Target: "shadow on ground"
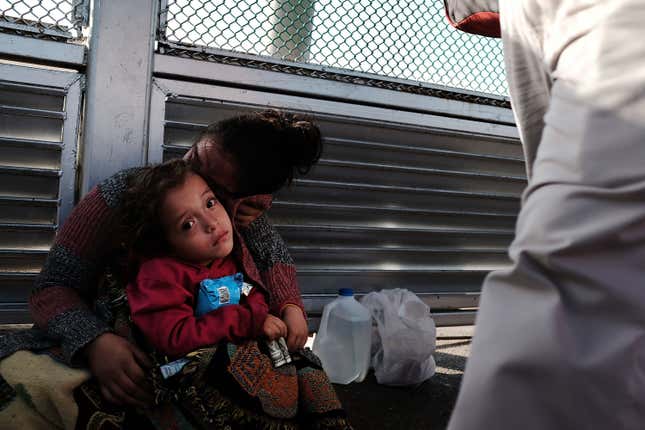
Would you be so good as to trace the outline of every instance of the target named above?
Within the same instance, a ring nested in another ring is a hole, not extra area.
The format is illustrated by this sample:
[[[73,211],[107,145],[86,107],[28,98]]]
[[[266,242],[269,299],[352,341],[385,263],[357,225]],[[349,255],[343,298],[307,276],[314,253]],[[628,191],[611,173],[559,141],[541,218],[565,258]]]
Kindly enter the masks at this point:
[[[416,387],[391,387],[379,385],[371,372],[364,382],[345,385],[335,385],[338,395],[344,406],[355,429],[360,430],[386,429],[435,430],[445,429],[456,400],[470,345],[470,338],[460,338],[456,339],[439,339],[434,357],[437,364],[436,374],[427,381]]]

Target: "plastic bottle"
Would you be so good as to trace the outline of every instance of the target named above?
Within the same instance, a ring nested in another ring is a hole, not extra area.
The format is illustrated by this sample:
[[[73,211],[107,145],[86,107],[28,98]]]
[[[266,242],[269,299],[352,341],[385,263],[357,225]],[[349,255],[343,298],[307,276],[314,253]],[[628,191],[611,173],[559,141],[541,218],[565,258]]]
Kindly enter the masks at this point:
[[[313,345],[313,350],[321,360],[325,371],[333,383],[346,384],[354,381],[361,382],[365,377],[369,368],[370,361],[372,326],[371,315],[368,309],[355,300],[352,289],[348,288],[339,289],[339,296],[324,307],[321,323]]]

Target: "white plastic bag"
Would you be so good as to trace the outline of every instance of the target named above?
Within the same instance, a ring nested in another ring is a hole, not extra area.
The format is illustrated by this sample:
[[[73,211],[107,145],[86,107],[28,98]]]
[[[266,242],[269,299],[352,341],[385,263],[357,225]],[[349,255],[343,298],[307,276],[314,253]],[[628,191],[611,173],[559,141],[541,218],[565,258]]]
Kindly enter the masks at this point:
[[[434,321],[430,314],[430,308],[413,293],[405,289],[391,289],[367,294],[359,301],[369,309],[377,325],[372,337],[372,363],[378,383],[389,385],[409,385],[421,383],[431,377],[435,371],[435,362],[432,355],[435,351],[436,339],[436,329]]]

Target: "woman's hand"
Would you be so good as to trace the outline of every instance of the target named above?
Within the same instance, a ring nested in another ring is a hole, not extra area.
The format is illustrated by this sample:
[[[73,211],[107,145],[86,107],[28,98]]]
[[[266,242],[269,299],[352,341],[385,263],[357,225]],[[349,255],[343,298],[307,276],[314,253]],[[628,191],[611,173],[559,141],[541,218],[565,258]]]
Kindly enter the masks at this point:
[[[295,351],[303,348],[308,338],[308,326],[302,311],[299,307],[293,306],[288,306],[283,310],[282,317],[287,327],[287,344],[289,351]]]
[[[287,337],[287,327],[285,323],[280,319],[270,314],[268,314],[263,326],[263,331],[266,337],[270,340],[274,340],[283,337]]]
[[[243,228],[247,227],[261,215],[264,208],[255,206],[252,201],[245,201],[241,202],[235,214],[235,223],[237,227]]]
[[[85,352],[92,375],[98,380],[101,392],[104,398],[111,403],[118,405],[126,405],[144,407],[151,405],[153,401],[152,392],[145,379],[144,369],[153,366],[144,352],[128,341],[120,336],[110,333],[105,333],[98,337],[85,348]]]

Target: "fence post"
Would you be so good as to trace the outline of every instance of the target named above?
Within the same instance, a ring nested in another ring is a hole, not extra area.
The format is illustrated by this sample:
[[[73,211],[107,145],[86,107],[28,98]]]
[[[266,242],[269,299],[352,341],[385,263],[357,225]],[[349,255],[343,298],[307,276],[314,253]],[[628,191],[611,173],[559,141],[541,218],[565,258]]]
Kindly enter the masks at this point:
[[[271,2],[274,13],[272,20],[272,27],[270,35],[272,52],[272,56],[287,60],[302,62],[307,62],[309,59],[309,51],[311,40],[313,25],[313,18],[315,11],[315,0],[275,0]]]
[[[157,16],[158,0],[94,0],[91,18],[90,47],[88,57],[85,121],[81,163],[81,190],[83,194],[98,182],[123,168],[141,165],[146,159],[148,114],[149,110],[150,88]]]

